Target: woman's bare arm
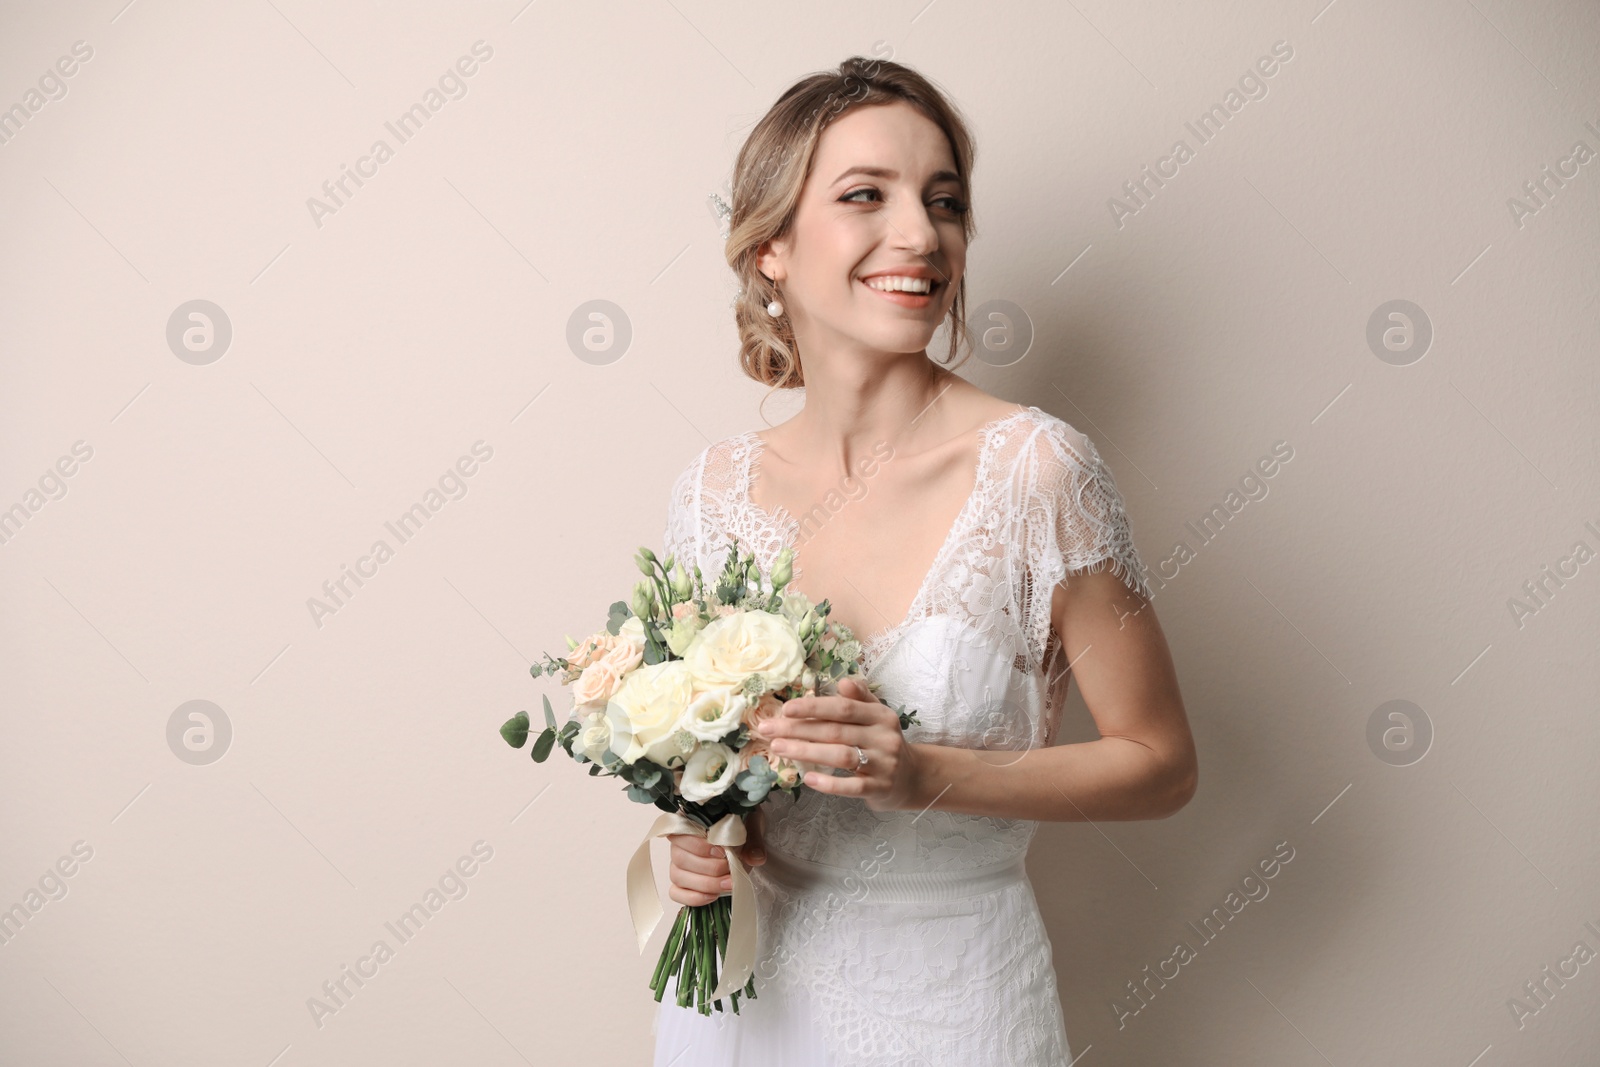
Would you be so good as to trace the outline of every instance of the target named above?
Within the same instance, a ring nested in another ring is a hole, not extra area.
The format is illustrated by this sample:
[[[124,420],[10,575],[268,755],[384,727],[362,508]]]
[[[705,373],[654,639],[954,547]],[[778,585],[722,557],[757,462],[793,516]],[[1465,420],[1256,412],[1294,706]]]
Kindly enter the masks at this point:
[[[1028,751],[1015,761],[999,752],[915,743],[911,762],[918,769],[910,798],[900,806],[913,810],[931,809],[1001,817],[1059,821],[1104,821],[1164,818],[1181,809],[1195,793],[1198,775],[1196,753],[1169,648],[1149,601],[1130,590],[1109,571],[1075,575],[1055,589],[1051,617],[1086,704],[1102,736],[1096,740]]]

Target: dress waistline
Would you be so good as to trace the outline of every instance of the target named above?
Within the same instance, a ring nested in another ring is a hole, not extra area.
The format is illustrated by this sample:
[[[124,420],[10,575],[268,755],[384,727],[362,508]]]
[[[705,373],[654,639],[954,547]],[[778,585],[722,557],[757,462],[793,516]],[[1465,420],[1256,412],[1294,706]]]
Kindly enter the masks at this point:
[[[864,904],[932,903],[957,900],[994,891],[1026,880],[1025,853],[993,865],[948,871],[891,872],[880,869],[863,870],[820,863],[792,855],[776,852],[768,848],[765,863],[753,870],[763,872],[776,882],[790,888],[809,890],[829,890]]]

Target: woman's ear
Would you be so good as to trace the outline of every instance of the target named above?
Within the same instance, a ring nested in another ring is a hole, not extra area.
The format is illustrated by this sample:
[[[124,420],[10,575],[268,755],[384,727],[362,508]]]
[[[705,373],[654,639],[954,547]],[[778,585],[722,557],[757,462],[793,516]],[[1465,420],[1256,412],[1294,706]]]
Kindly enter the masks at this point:
[[[787,246],[781,240],[769,239],[757,247],[757,269],[769,283],[774,284],[782,281],[784,276],[782,258],[787,252]]]

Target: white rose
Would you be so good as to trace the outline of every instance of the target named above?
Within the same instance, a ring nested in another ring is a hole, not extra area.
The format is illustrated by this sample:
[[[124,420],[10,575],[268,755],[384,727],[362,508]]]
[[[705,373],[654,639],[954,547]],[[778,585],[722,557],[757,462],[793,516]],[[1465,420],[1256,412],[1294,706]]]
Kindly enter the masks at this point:
[[[584,718],[573,747],[594,763],[604,765],[603,754],[609,748],[613,733],[603,709],[592,712]]]
[[[666,767],[682,760],[684,751],[692,745],[692,738],[678,738],[682,717],[694,693],[693,677],[684,661],[667,661],[641,667],[629,673],[606,706],[606,714],[612,734],[611,750],[630,766],[643,756]]]
[[[794,628],[785,618],[760,610],[748,610],[718,618],[709,623],[685,652],[684,659],[693,673],[697,688],[701,690],[727,685],[740,686],[750,674],[763,674],[769,689],[780,689],[797,679],[803,671],[805,653]]]
[[[682,727],[700,741],[718,741],[739,728],[748,701],[737,686],[724,686],[705,691],[692,700],[682,721]]]
[[[702,803],[721,795],[731,786],[739,770],[739,763],[736,753],[728,746],[717,743],[704,743],[690,756],[683,770],[679,791],[687,800]]]

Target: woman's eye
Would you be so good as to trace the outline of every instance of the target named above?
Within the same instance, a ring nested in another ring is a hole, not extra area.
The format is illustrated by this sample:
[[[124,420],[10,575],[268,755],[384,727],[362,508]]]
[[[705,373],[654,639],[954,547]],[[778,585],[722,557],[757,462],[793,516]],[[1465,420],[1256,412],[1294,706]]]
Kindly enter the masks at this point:
[[[841,202],[867,203],[876,202],[881,199],[881,195],[877,189],[870,187],[864,187],[845,194],[840,198]],[[967,205],[957,197],[946,194],[935,199],[932,203],[942,205],[944,209],[958,215],[963,214],[968,210]],[[864,195],[869,195],[874,198],[872,201],[855,199]]]

